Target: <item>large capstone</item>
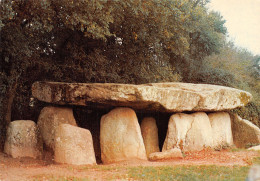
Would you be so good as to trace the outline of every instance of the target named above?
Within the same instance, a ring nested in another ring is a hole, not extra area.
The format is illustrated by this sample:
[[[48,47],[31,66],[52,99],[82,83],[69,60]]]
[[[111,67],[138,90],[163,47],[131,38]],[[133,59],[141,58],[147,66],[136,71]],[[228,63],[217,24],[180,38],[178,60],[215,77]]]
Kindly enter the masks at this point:
[[[246,105],[251,100],[252,96],[250,93],[240,90],[232,88],[221,86],[205,84],[177,83],[159,83],[136,85],[128,84],[98,83],[78,83],[44,82],[35,82],[32,87],[32,95],[39,100],[51,103],[63,105],[68,104],[73,105],[94,106],[103,108],[118,107],[130,107],[136,110],[144,110],[168,112],[197,111],[217,111],[234,109],[234,108]]]
[[[96,164],[96,160],[94,150],[92,136],[89,130],[81,128],[67,124],[60,124],[56,131],[55,138],[55,143],[54,158],[55,162],[62,163],[77,165]]]
[[[15,158],[22,157],[24,157],[41,158],[42,154],[42,142],[37,129],[36,125],[33,121],[29,120],[17,120],[10,123],[7,130],[7,135],[4,150],[4,152],[11,156]]]
[[[128,108],[116,108],[105,115],[101,117],[100,135],[101,159],[103,163],[110,163],[129,160],[136,159],[142,159],[146,160],[147,158],[144,144],[143,139],[141,134],[141,130],[135,113],[132,109]]]
[[[39,128],[42,138],[45,144],[50,151],[54,151],[55,145],[55,141],[54,143],[55,138],[56,130],[60,124],[70,124],[76,126],[77,126],[76,121],[73,115],[73,112],[71,108],[55,107],[46,107],[42,109],[39,116],[37,124]]]

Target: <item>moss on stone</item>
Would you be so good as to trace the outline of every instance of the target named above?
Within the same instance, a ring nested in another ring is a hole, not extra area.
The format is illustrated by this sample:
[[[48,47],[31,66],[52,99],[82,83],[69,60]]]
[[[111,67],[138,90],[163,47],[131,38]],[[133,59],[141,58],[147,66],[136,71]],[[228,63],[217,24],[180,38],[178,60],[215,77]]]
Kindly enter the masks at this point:
[[[250,96],[249,96],[244,92],[240,92],[239,98],[242,104],[246,105],[250,100]]]

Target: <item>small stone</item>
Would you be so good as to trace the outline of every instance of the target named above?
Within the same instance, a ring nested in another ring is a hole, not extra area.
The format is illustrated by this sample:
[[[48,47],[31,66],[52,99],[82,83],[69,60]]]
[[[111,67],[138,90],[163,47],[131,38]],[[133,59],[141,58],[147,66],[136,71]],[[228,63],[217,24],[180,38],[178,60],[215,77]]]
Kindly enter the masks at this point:
[[[174,159],[183,158],[183,156],[181,150],[177,148],[175,148],[161,152],[155,152],[150,154],[149,156],[149,160],[153,161],[160,160]]]
[[[260,145],[256,145],[258,146],[254,146],[247,149],[249,150],[258,151],[260,151]]]
[[[41,158],[42,154],[42,142],[39,136],[38,130],[36,126],[35,122],[34,122],[30,120],[17,120],[10,123],[7,130],[7,135],[5,144],[4,148],[4,152],[13,157],[13,158],[24,157]]]
[[[57,130],[56,129],[55,141],[54,160],[58,163],[64,163],[68,164],[77,165],[96,164],[96,160],[94,150],[92,136],[89,130],[70,125],[71,124],[60,124]]]

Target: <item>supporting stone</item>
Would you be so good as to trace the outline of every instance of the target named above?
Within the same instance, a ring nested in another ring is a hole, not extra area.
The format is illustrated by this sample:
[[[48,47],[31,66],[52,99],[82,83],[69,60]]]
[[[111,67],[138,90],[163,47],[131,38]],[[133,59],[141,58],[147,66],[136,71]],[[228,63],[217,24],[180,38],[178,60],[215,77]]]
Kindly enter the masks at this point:
[[[178,159],[183,158],[183,156],[181,150],[177,148],[172,148],[174,149],[167,150],[163,152],[155,152],[150,154],[149,156],[149,160],[152,161],[163,160]]]
[[[29,120],[18,120],[10,123],[7,130],[7,135],[5,144],[4,148],[4,152],[11,156],[15,158],[20,157],[24,157],[41,158],[42,154],[42,142],[39,136],[38,130],[35,123],[33,121]]]
[[[156,120],[154,118],[150,117],[147,117],[143,119],[141,123],[141,131],[145,147],[147,156],[151,154],[150,153],[158,152],[160,151],[159,146],[158,133],[158,129],[156,124]]]
[[[165,151],[176,147],[181,149],[184,151],[199,151],[203,149],[208,147],[212,147],[213,142],[212,135],[212,130],[209,119],[206,113],[202,112],[198,112],[196,113],[190,114],[178,113],[171,116],[168,125],[168,129],[166,138],[163,147],[163,151]]]
[[[96,164],[96,160],[94,150],[92,136],[89,130],[81,128],[67,124],[60,124],[57,130],[56,129],[55,143],[54,158],[55,162],[62,163],[77,165]]]
[[[208,117],[206,113],[202,112],[192,113],[193,119],[193,121],[191,125],[191,129],[187,131],[186,146],[184,147],[184,151],[199,151],[205,148],[212,147],[213,142],[212,131],[211,125]]]
[[[166,136],[163,147],[162,151],[164,151],[177,147],[181,149],[183,149],[184,146],[186,142],[186,135],[189,129],[190,131],[191,127],[191,124],[193,120],[193,119],[192,115],[181,113],[176,113],[178,114],[173,114],[170,118],[168,125],[167,135]]]
[[[226,112],[215,112],[217,113],[212,113],[208,115],[211,125],[212,129],[213,143],[213,148],[220,150],[218,149],[220,149],[229,147],[233,145],[233,138],[231,128],[231,122],[230,115]]]
[[[101,118],[100,135],[101,157],[103,163],[110,163],[128,160],[136,159],[140,159],[147,160],[145,148],[142,136],[140,127],[135,113],[132,109],[128,108],[116,108],[111,111]]]
[[[55,147],[54,142],[55,138],[55,134],[56,130],[60,124],[70,124],[74,126],[77,126],[76,122],[74,118],[72,109],[68,108],[60,107],[46,107],[42,109],[38,119],[37,125],[38,125],[41,135],[46,146],[53,151]]]
[[[249,121],[244,119],[243,119],[236,114],[230,114],[232,123],[231,122],[232,127],[232,131],[234,143],[238,148],[244,148],[252,146],[252,145],[256,145],[260,144],[260,129],[255,125]]]

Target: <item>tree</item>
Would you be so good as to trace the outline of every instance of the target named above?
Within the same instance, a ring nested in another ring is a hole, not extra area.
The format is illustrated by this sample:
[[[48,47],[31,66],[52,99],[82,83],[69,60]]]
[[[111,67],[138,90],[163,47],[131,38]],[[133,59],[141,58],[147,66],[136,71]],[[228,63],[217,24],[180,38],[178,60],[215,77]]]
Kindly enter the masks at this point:
[[[249,52],[246,49],[236,48],[232,42],[228,42],[221,48],[219,54],[213,54],[209,56],[204,59],[204,65],[206,65],[212,69],[217,71],[226,74],[225,78],[221,79],[213,80],[212,71],[207,78],[207,82],[212,81],[213,84],[223,84],[222,81],[226,79],[226,85],[232,87],[248,91],[253,95],[253,101],[245,107],[235,110],[240,116],[251,121],[256,125],[260,126],[259,117],[260,119],[260,79],[258,70],[256,67],[259,56],[254,56]],[[217,77],[221,77],[218,72]],[[228,79],[227,77],[233,77]]]

